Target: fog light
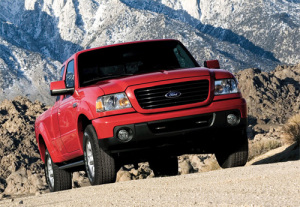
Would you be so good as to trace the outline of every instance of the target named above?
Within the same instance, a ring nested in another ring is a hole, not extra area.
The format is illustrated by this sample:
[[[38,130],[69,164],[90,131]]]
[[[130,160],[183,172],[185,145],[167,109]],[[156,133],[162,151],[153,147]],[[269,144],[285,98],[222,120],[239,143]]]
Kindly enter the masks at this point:
[[[229,114],[227,117],[227,120],[228,124],[229,124],[233,126],[238,124],[239,122],[239,120],[237,116],[233,114]]]
[[[123,142],[127,142],[131,140],[132,138],[132,134],[130,128],[129,130],[125,129],[120,129],[122,130],[119,130],[117,135],[119,140]]]

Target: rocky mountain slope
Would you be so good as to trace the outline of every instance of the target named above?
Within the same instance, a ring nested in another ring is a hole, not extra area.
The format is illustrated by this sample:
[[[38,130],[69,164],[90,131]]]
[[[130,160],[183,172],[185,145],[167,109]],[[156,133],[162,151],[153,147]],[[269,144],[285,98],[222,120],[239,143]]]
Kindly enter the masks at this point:
[[[32,100],[38,99],[47,103],[52,103],[48,90],[49,82],[55,80],[61,63],[76,51],[87,48],[128,41],[146,39],[173,38],[181,40],[191,51],[200,63],[207,59],[219,59],[223,68],[233,71],[251,67],[260,68],[265,72],[282,63],[295,64],[300,58],[299,32],[300,12],[300,2],[296,0],[281,0],[253,1],[231,0],[222,1],[218,0],[209,1],[187,0],[156,0],[152,1],[133,0],[107,0],[103,1],[95,0],[18,0],[14,1],[1,0],[0,8],[0,100],[18,95],[25,95]]]
[[[25,97],[19,97],[11,101],[5,99],[0,105],[0,198],[7,195],[32,194],[44,192],[47,187],[45,181],[43,166],[42,162],[39,157],[39,154],[34,135],[34,121],[37,116],[47,109],[45,105],[38,101],[32,102]],[[299,97],[300,89],[299,85],[300,69],[300,63],[296,66],[278,66],[274,71],[268,72],[263,72],[257,69],[249,69],[237,72],[237,77],[240,83],[241,90],[247,100],[250,122],[249,133],[248,137],[252,140],[255,136],[257,137],[266,136],[270,139],[278,139],[281,133],[272,128],[285,122],[288,118],[296,113],[300,111],[300,101]],[[216,162],[213,156],[209,155],[184,155],[179,158],[180,173],[185,174],[193,172],[200,172],[217,169]],[[147,164],[140,164],[138,170],[131,166],[126,166],[122,168],[118,175],[118,181],[122,181],[132,179],[140,179],[149,177],[153,177],[153,173]],[[74,173],[73,177],[74,187],[78,187],[85,183],[81,173]],[[271,125],[271,130],[269,131]]]

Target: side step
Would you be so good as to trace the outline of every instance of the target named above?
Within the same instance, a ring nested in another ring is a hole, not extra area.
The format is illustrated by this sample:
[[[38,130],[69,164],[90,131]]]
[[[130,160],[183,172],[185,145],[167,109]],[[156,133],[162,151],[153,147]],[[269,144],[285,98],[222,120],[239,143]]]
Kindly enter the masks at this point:
[[[60,166],[59,169],[63,169],[62,170],[76,167],[83,166],[84,165],[84,161],[83,160],[79,160],[81,161],[78,161],[64,165]]]

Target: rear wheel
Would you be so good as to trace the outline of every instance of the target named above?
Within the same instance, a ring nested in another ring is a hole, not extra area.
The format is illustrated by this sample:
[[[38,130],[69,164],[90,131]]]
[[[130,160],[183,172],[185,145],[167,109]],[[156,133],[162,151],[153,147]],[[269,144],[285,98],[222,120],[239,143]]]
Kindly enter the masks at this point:
[[[240,132],[235,135],[234,135],[233,139],[227,140],[227,142],[222,142],[219,147],[219,148],[215,154],[217,160],[219,164],[222,168],[230,168],[234,167],[243,166],[246,164],[248,157],[248,141],[247,136],[245,131]]]
[[[152,169],[156,177],[157,176],[173,176],[178,174],[178,161],[177,157],[156,157],[156,158],[149,161],[150,168]]]
[[[46,181],[48,185],[51,192],[53,192],[70,189],[72,188],[72,181],[71,172],[64,170],[59,169],[59,167],[54,163],[53,162],[48,151],[49,150],[46,150],[45,155],[45,169]]]
[[[116,176],[116,167],[115,162],[113,157],[108,154],[102,149],[99,147],[97,135],[93,126],[92,125],[88,125],[85,130],[84,133],[83,141],[84,153],[84,159],[86,171],[91,185],[96,185],[115,182]]]

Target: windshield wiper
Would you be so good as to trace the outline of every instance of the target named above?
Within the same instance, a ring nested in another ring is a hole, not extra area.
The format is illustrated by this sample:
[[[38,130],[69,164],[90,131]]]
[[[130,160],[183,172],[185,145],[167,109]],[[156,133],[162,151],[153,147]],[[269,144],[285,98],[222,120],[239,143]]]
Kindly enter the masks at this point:
[[[133,74],[136,75],[148,73],[160,72],[164,71],[168,71],[172,70],[183,69],[178,67],[178,66],[163,66],[165,67],[154,68],[147,70],[142,70],[135,73]]]
[[[109,79],[112,78],[116,78],[126,76],[130,76],[134,74],[119,74],[117,75],[109,75],[102,77],[97,77],[90,80],[84,81],[83,84],[86,84],[96,82],[103,80]]]

